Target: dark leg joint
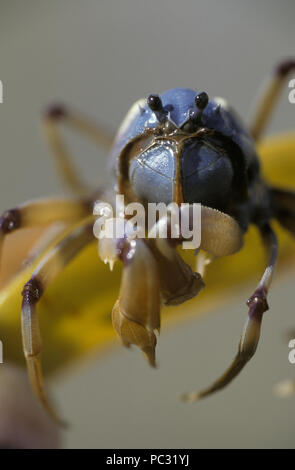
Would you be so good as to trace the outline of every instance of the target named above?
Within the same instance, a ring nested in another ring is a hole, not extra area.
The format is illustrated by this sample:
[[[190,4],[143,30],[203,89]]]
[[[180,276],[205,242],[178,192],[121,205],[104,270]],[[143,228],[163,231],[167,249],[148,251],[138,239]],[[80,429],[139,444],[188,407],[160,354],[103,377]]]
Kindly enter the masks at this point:
[[[43,292],[43,288],[41,282],[36,278],[32,277],[25,285],[22,292],[23,299],[23,303],[28,304],[33,304],[37,302],[41,297]]]
[[[269,308],[266,297],[266,292],[265,288],[261,287],[258,287],[252,296],[248,299],[247,304],[249,308],[249,317],[251,318],[255,318],[261,320],[263,313],[269,309]]]
[[[0,230],[2,234],[6,234],[11,232],[19,228],[21,224],[21,220],[20,211],[17,209],[7,210],[1,217],[0,220]]]
[[[131,262],[135,252],[134,248],[129,240],[125,237],[118,240],[116,244],[116,248],[117,254],[119,259],[123,262],[124,266],[126,266]]]
[[[282,62],[278,64],[275,70],[277,75],[283,78],[284,77],[288,75],[292,70],[293,69],[295,69],[295,59],[287,59]]]
[[[45,113],[44,113],[46,118],[51,120],[56,121],[66,117],[67,116],[67,112],[65,107],[63,105],[59,104],[55,104],[48,107],[45,111]]]

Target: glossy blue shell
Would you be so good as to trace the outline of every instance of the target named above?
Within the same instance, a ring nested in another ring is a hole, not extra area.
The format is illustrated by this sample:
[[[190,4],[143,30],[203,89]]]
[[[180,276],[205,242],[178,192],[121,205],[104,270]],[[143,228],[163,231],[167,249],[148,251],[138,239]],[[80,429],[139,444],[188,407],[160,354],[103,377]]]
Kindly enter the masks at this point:
[[[205,127],[217,130],[233,140],[241,149],[248,164],[256,155],[254,144],[252,139],[244,127],[236,113],[231,109],[223,99],[217,98],[212,98],[209,102],[202,115],[202,122]],[[147,105],[146,100],[142,99],[135,103],[127,115],[120,128],[116,138],[114,146],[111,153],[113,157],[117,158],[122,149],[130,140],[144,132],[146,128],[156,128],[158,124],[157,118]],[[164,108],[169,112],[168,117],[177,127],[181,127],[188,119],[189,110],[193,109],[196,110],[195,97],[200,91],[197,91],[185,88],[175,88],[167,91],[160,95]]]

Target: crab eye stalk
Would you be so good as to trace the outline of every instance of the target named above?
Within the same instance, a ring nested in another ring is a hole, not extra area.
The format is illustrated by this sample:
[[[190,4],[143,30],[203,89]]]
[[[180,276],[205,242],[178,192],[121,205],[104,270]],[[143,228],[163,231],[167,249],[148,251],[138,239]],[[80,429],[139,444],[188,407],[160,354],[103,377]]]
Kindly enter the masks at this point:
[[[195,104],[197,109],[193,108],[190,108],[188,112],[188,119],[187,121],[182,128],[187,132],[195,132],[197,128],[201,127],[203,126],[202,119],[201,120],[203,111],[206,107],[208,105],[209,99],[207,93],[203,92],[201,92],[195,96]]]
[[[148,96],[147,100],[147,104],[150,109],[155,113],[158,119],[161,123],[165,121],[167,116],[167,111],[164,109],[161,98],[157,95],[156,94],[152,94]]]
[[[206,92],[202,92],[198,94],[197,95],[195,98],[195,103],[197,108],[201,111],[203,111],[206,107],[208,104],[209,100],[208,96]]]
[[[151,110],[154,111],[158,111],[162,110],[163,107],[161,99],[158,95],[150,94],[147,99],[147,103]]]

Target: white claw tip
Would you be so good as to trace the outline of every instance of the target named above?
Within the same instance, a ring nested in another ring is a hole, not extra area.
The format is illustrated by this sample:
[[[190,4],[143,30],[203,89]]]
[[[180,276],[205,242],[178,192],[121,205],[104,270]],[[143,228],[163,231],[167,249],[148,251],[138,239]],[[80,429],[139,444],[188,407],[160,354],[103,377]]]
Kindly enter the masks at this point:
[[[108,259],[110,270],[113,271],[113,269],[115,261],[111,259],[109,261]]]
[[[115,265],[115,260],[110,258],[106,258],[102,261],[104,261],[104,264],[109,264],[109,267],[111,271],[113,271],[114,263]]]

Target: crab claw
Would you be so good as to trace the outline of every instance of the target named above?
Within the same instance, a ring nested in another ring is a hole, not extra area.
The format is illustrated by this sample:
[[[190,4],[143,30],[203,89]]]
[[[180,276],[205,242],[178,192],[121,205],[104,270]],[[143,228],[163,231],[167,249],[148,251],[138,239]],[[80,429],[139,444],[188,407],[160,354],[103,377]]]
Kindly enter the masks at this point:
[[[155,243],[153,248],[160,276],[161,288],[161,294],[165,304],[168,305],[178,305],[196,296],[205,286],[204,282],[201,276],[198,272],[193,272],[191,268],[182,258],[179,254],[175,246],[172,245],[168,239],[156,239]]]
[[[218,210],[205,206],[201,206],[201,219],[202,223],[201,234],[201,241],[200,248],[214,256],[218,257],[221,256],[226,256],[234,253],[240,250],[243,244],[243,233],[237,221],[232,217]]]
[[[112,321],[115,329],[125,346],[133,344],[139,347],[147,358],[151,366],[155,366],[155,355],[156,337],[153,331],[160,328],[160,281],[156,262],[150,249],[145,241],[141,239],[131,240],[126,239],[121,248],[121,258],[124,264],[121,286],[119,297],[112,311]]]
[[[140,324],[127,318],[124,313],[121,309],[119,300],[118,299],[114,306],[112,313],[112,319],[113,325],[118,334],[121,338],[122,342],[124,346],[129,347],[131,343],[137,345],[142,351],[146,357],[149,363],[153,367],[155,367],[155,357],[156,337],[153,331],[150,331],[146,328]]]

